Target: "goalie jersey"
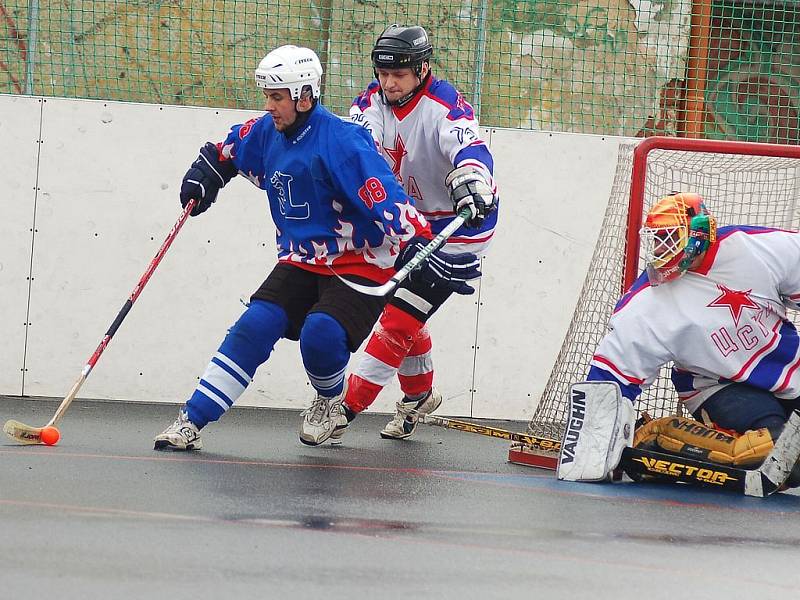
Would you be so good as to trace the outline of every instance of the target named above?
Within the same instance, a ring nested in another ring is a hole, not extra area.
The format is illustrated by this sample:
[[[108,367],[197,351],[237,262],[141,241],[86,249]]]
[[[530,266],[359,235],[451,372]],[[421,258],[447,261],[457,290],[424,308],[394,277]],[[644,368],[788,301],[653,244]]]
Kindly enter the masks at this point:
[[[486,144],[481,138],[480,130],[472,108],[452,85],[431,75],[422,89],[406,104],[400,107],[387,105],[382,98],[378,81],[374,81],[354,101],[350,110],[351,119],[369,129],[378,149],[385,158],[398,180],[430,223],[432,231],[436,234],[449,224],[455,215],[445,182],[446,175],[454,168],[469,165],[481,170],[496,194],[496,187],[493,181],[493,158]],[[488,216],[480,229],[459,228],[448,241],[447,250],[479,253],[486,248],[493,235],[498,214],[496,210]]]
[[[310,271],[330,275],[329,265],[339,274],[357,275],[381,283],[387,281],[395,272],[393,267],[401,242],[418,235],[431,237],[428,224],[396,180],[382,157],[376,153],[370,136],[364,129],[334,115],[318,104],[303,127],[288,137],[275,129],[272,119],[267,115],[232,127],[227,139],[218,146],[222,160],[232,160],[238,171],[266,193],[275,227],[279,261],[291,263]]]
[[[695,412],[708,397],[731,382],[739,382],[770,391],[780,398],[800,397],[800,339],[794,325],[787,317],[787,308],[797,310],[800,302],[800,233],[753,226],[733,226],[718,229],[718,241],[707,252],[699,268],[691,270],[678,279],[656,287],[650,286],[646,274],[642,275],[618,302],[609,323],[610,330],[601,341],[591,362],[588,380],[609,380],[619,382],[623,395],[633,400],[657,377],[661,365],[673,362],[671,378],[679,396],[690,412]]]

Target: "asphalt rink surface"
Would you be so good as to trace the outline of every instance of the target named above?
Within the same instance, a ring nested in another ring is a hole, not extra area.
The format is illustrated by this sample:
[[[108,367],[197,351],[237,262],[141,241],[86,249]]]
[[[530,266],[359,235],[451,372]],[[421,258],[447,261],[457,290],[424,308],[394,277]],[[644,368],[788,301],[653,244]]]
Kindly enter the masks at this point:
[[[421,424],[410,440],[389,442],[378,437],[387,415],[362,414],[348,429],[341,446],[306,447],[298,441],[299,411],[237,408],[203,430],[204,450],[190,453],[153,451],[151,438],[175,419],[177,405],[77,400],[61,422],[62,439],[57,446],[22,446],[4,436],[0,443],[0,515],[4,534],[0,548],[0,598],[36,597],[57,600],[171,598],[379,598],[682,599],[797,598],[800,588],[800,496],[788,492],[761,499],[673,484],[579,484],[556,481],[553,473],[507,463],[507,442]],[[13,418],[38,427],[50,420],[59,401],[0,396],[0,422]],[[487,422],[505,428],[523,431],[523,423]]]

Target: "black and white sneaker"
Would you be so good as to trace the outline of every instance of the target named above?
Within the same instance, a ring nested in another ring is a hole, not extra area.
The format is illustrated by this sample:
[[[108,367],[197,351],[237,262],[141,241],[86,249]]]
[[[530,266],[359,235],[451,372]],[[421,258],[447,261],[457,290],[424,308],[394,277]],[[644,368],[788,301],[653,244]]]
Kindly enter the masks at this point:
[[[342,407],[342,396],[326,397],[318,394],[310,407],[301,413],[303,420],[301,424],[299,436],[300,441],[306,445],[317,446],[328,440],[338,428],[345,428],[348,423]]]
[[[414,432],[417,426],[418,416],[432,413],[442,404],[442,395],[436,388],[432,388],[425,397],[417,401],[409,401],[405,398],[396,404],[396,413],[392,420],[388,423],[380,433],[381,437],[385,439],[404,439],[410,437]]]
[[[179,450],[183,451],[198,450],[202,449],[202,441],[199,430],[193,422],[189,420],[188,416],[185,410],[181,409],[175,422],[154,438],[154,450]]]

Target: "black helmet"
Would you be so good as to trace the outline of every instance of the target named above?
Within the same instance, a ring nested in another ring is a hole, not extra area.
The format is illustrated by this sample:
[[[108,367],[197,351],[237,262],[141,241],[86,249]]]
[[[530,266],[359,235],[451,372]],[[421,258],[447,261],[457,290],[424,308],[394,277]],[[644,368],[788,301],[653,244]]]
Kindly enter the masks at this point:
[[[432,46],[429,40],[427,33],[423,27],[417,26],[404,27],[394,24],[387,28],[379,37],[375,44],[371,54],[372,61],[374,68],[403,68],[407,67],[419,70],[423,62],[428,60],[432,55]]]
[[[388,69],[411,68],[414,73],[419,80],[419,85],[407,95],[397,101],[389,102],[381,92],[384,102],[391,105],[402,106],[409,102],[424,86],[430,75],[430,69],[423,80],[422,73],[423,63],[429,60],[432,55],[432,47],[425,29],[419,26],[402,27],[395,24],[387,28],[379,37],[374,46],[371,54],[375,78],[379,80],[377,69],[382,68]]]

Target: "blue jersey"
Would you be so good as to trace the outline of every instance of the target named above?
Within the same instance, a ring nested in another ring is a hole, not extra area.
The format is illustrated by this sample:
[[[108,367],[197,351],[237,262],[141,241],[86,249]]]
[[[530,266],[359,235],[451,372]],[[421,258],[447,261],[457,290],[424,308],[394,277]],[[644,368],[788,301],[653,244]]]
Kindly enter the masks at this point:
[[[379,282],[385,282],[394,272],[393,265],[401,243],[416,235],[431,236],[426,220],[417,210],[412,199],[404,192],[384,160],[376,151],[371,137],[364,128],[336,117],[321,105],[316,105],[304,126],[288,137],[275,129],[272,119],[267,115],[233,127],[225,141],[218,146],[222,160],[231,159],[238,171],[266,192],[276,229],[278,259],[314,272],[330,274],[330,267],[340,274],[358,275]]]

